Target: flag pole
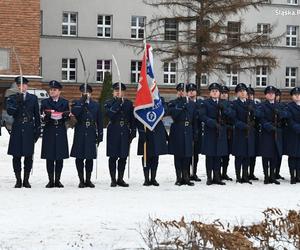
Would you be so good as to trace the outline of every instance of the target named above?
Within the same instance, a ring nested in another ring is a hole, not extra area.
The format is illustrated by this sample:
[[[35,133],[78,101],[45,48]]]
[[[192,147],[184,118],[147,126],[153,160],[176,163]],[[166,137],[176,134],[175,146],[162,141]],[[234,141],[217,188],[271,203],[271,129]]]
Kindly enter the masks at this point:
[[[145,125],[144,126],[145,137],[144,148],[144,156],[143,154],[144,158],[144,163],[143,161],[144,165],[144,168],[148,167],[146,166],[147,162],[147,142],[146,137],[147,139],[146,135],[147,129]],[[144,48],[144,55],[146,52],[146,39],[143,40]]]

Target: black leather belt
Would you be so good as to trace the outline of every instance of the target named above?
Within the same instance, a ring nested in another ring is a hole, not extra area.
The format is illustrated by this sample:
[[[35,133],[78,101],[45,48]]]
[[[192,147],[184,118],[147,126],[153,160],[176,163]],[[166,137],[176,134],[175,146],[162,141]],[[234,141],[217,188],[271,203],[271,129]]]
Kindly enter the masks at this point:
[[[190,126],[191,122],[189,121],[179,121],[179,124],[183,124],[185,127]]]
[[[119,124],[122,128],[124,125],[128,125],[128,122],[124,120],[122,120],[118,121],[112,122],[112,124]]]
[[[64,122],[61,120],[56,120],[52,119],[48,122],[52,125],[56,125],[54,126],[63,125],[64,125]]]
[[[88,127],[93,126],[95,126],[95,122],[93,121],[86,121],[84,122],[80,122],[80,124],[88,128]]]

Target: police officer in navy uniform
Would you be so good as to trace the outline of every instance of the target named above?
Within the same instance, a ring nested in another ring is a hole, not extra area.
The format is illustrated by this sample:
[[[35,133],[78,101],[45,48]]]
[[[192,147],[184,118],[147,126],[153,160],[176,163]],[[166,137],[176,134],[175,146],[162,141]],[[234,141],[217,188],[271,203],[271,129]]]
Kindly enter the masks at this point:
[[[70,118],[69,103],[68,101],[60,96],[62,87],[61,83],[57,81],[53,80],[49,82],[49,93],[50,97],[41,101],[41,113],[45,124],[43,134],[41,156],[42,159],[46,159],[46,164],[49,181],[45,188],[51,188],[55,187],[62,188],[64,187],[60,181],[62,169],[63,169],[63,160],[69,157],[67,133],[65,122]]]
[[[260,106],[261,111],[263,115],[261,119],[262,130],[261,134],[262,144],[260,147],[260,151],[262,158],[264,174],[265,177],[264,182],[266,184],[272,183],[279,184],[281,183],[275,179],[275,170],[279,160],[282,155],[283,151],[283,142],[282,123],[283,119],[288,117],[287,112],[281,108],[281,107],[275,100],[275,96],[276,88],[273,86],[267,86],[264,91],[266,99]]]
[[[116,187],[117,185],[122,187],[126,187],[130,186],[124,181],[124,174],[128,155],[129,155],[130,146],[132,139],[136,136],[135,119],[133,115],[133,104],[129,99],[124,98],[126,87],[124,83],[117,82],[113,84],[113,98],[105,102],[104,109],[105,107],[105,113],[109,119],[109,123],[107,127],[107,155],[109,158],[109,168],[111,179],[111,187]],[[118,168],[118,177],[116,180],[116,168]]]
[[[75,157],[77,159],[75,161],[79,179],[79,183],[78,187],[81,188],[87,187],[94,188],[95,186],[91,181],[91,176],[93,169],[93,159],[97,159],[97,148],[99,144],[103,139],[103,126],[102,113],[98,102],[94,101],[91,97],[92,91],[93,91],[91,86],[87,84],[82,84],[79,89],[82,95],[79,100],[75,100],[72,104],[71,112],[75,117],[77,121],[75,127],[72,149],[71,150],[71,157]],[[85,174],[86,178],[84,182],[84,167],[85,169]]]
[[[290,183],[295,184],[300,181],[300,87],[295,87],[289,92],[292,98],[292,102],[288,103],[287,108],[289,116],[288,123],[288,128],[286,134],[288,143],[286,145],[286,153],[288,156],[288,162],[290,174]]]
[[[232,181],[232,178],[229,177],[227,173],[232,146],[233,126],[233,120],[228,118],[229,117],[225,117],[224,121],[227,127],[227,131],[228,147],[228,155],[224,156],[221,157],[221,179],[224,180]],[[229,100],[229,94],[230,90],[226,85],[222,85],[221,87],[220,94],[220,99],[224,101],[229,103],[226,105],[230,106],[232,105],[230,101]]]
[[[240,183],[246,183],[253,184],[249,179],[249,173],[250,157],[254,157],[256,155],[255,148],[255,141],[256,137],[255,130],[255,116],[259,116],[256,112],[255,106],[254,102],[248,99],[247,87],[244,83],[240,83],[236,86],[235,91],[237,95],[237,100],[233,101],[233,108],[235,112],[235,119],[233,139],[233,148],[232,152],[235,157],[236,181]],[[242,178],[241,175],[241,168],[242,170]]]
[[[282,93],[281,93],[280,89],[277,88],[275,94],[275,101],[279,104],[281,109],[285,109],[286,108],[286,104],[282,102],[281,101],[281,97]],[[275,169],[275,179],[279,179],[284,180],[284,176],[283,178],[280,174],[281,165],[282,161],[282,156],[281,156],[278,161],[277,165]],[[283,141],[285,141],[285,133],[287,125],[287,119],[283,119],[282,123],[283,135]],[[282,148],[285,150],[285,147]]]
[[[8,151],[8,154],[13,156],[13,167],[16,178],[15,188],[21,188],[22,186],[26,188],[32,188],[29,182],[29,178],[33,163],[34,144],[38,139],[40,135],[40,118],[38,100],[36,96],[27,92],[28,86],[28,80],[24,76],[22,80],[23,83],[21,88],[21,76],[19,76],[14,79],[20,91],[21,92],[9,96],[6,101],[7,113],[12,116],[14,119],[10,136]],[[24,157],[24,175],[23,182],[22,184],[21,171],[21,157]]]
[[[204,100],[200,108],[201,110],[201,115],[200,119],[205,123],[202,145],[202,153],[206,155],[206,159],[207,185],[217,184],[220,185],[225,185],[225,183],[221,181],[220,170],[221,157],[228,155],[228,146],[227,127],[224,121],[226,117],[233,119],[234,115],[232,110],[226,101],[220,99],[220,92],[221,88],[220,84],[216,83],[209,84],[210,98],[205,100]],[[213,173],[213,179],[212,176],[212,171]]]
[[[200,121],[198,115],[198,111],[197,113],[197,118],[196,116],[195,126],[197,127],[198,135],[198,136],[194,135],[193,148],[193,156],[191,159],[191,166],[192,170],[190,173],[190,180],[198,182],[202,180],[197,176],[197,167],[199,159],[199,154],[201,150],[202,130],[202,122]],[[198,110],[198,106],[201,105],[202,101],[201,99],[197,100],[197,85],[193,83],[189,83],[186,87],[187,94],[190,100],[191,101],[196,103],[197,109]]]
[[[168,106],[168,110],[174,122],[171,124],[169,138],[169,153],[174,155],[174,161],[176,173],[176,180],[175,185],[187,185],[192,186],[195,184],[190,181],[189,170],[190,162],[193,155],[193,142],[194,138],[197,133],[196,131],[197,127],[195,126],[197,114],[197,106],[195,102],[189,100],[185,92],[185,87],[183,83],[179,83],[176,87],[178,97],[174,100],[170,101]]]
[[[162,155],[168,154],[168,147],[167,145],[168,135],[161,119],[156,126],[152,131],[147,128],[145,128],[143,124],[137,120],[136,121],[139,135],[138,144],[138,155],[142,155],[142,162],[144,177],[144,181],[143,186],[160,186],[156,179],[157,170],[159,161],[159,156]],[[145,165],[144,152],[144,144],[146,141],[146,163]],[[166,113],[166,109],[163,96],[161,99],[163,107]]]
[[[258,156],[258,151],[260,140],[261,129],[261,125],[259,121],[259,118],[255,117],[254,116],[255,122],[255,156],[250,156],[249,163],[249,180],[260,180],[255,176],[254,171],[255,173],[256,156]],[[251,87],[251,84],[247,87],[248,99],[254,103],[256,111],[257,109],[258,111],[257,107],[259,106],[259,104],[255,102],[255,92],[254,88]]]

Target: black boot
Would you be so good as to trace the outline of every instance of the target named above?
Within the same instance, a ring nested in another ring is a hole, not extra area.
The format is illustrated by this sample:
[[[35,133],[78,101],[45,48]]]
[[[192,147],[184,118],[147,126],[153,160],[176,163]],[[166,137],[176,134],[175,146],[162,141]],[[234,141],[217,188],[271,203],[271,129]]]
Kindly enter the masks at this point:
[[[151,183],[149,179],[149,168],[148,167],[144,168],[143,166],[144,180],[143,186],[151,186]]]
[[[197,166],[193,166],[193,173],[191,177],[190,175],[190,180],[198,182],[202,181],[201,180],[197,175]]]
[[[270,180],[268,170],[268,166],[263,166],[264,178],[264,184],[270,184]]]
[[[259,180],[254,174],[255,164],[255,160],[254,160],[250,158],[250,167],[249,180]]]
[[[123,187],[129,187],[129,183],[128,185],[123,179],[125,170],[125,167],[124,169],[118,170],[118,174],[117,185]]]
[[[85,185],[86,187],[95,188],[95,185],[91,182],[91,178],[92,172],[90,171],[86,171],[86,178]]]
[[[190,168],[184,168],[182,171],[183,176],[182,183],[183,185],[194,186],[194,183],[190,181],[189,171],[187,170]]]
[[[296,169],[296,181],[298,183],[300,182],[300,169],[299,168]],[[297,166],[298,167],[298,166]]]
[[[64,188],[63,184],[60,182],[61,175],[61,171],[60,170],[56,170],[55,173],[55,181],[54,186],[58,188]]]
[[[175,185],[180,186],[182,185],[182,173],[180,169],[176,169],[176,180]]]
[[[111,179],[111,185],[109,186],[114,187],[118,186],[117,185],[116,178],[116,167],[114,166],[109,166],[109,170]]]
[[[227,184],[221,181],[220,171],[218,170],[213,170],[213,176],[214,174],[213,179],[213,183],[214,183],[218,185],[225,185]]]
[[[228,176],[227,173],[228,166],[223,166],[222,169],[222,177],[221,175],[222,180],[226,180],[231,181],[234,180]]]
[[[290,168],[290,173],[291,179],[290,180],[290,184],[296,184],[297,180],[296,182],[295,174],[295,170]]]
[[[206,185],[212,185],[213,184],[212,177],[212,171],[207,169],[206,167],[207,178]]]
[[[15,172],[16,182],[15,186],[13,187],[17,188],[21,188],[22,186],[21,172]]]
[[[159,184],[156,180],[156,178],[157,168],[153,167],[151,169],[151,185],[155,186],[159,186]]]
[[[24,171],[24,172],[23,187],[27,188],[31,188],[31,186],[29,182],[29,180],[30,172],[26,171]]]
[[[52,172],[53,173],[48,173],[48,177],[49,181],[47,185],[44,187],[49,188],[54,188],[55,187],[54,180],[54,173]]]
[[[270,171],[270,183],[274,183],[274,184],[278,185],[281,183],[275,179],[275,169],[271,168]]]
[[[277,167],[275,170],[275,179],[279,179],[284,180],[286,179],[280,175],[280,167]]]
[[[236,178],[236,183],[242,183],[241,174],[241,168],[237,166],[235,166]]]
[[[244,167],[243,168],[242,179],[242,183],[246,183],[253,184],[251,183],[253,182],[249,181],[248,174],[248,169]]]
[[[84,188],[85,187],[84,178],[84,174],[81,170],[79,173],[78,171],[79,183],[78,187],[80,188]]]

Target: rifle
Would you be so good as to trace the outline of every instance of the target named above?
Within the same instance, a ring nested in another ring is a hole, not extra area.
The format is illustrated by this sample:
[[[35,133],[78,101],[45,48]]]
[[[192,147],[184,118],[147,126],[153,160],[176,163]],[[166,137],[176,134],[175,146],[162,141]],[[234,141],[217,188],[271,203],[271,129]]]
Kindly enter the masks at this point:
[[[246,137],[249,137],[250,129],[252,127],[254,127],[255,119],[253,109],[253,107],[250,103],[247,107],[247,124],[248,126],[246,132]]]
[[[220,133],[220,126],[222,126],[223,122],[223,105],[222,107],[219,103],[218,108],[217,123],[218,124],[217,129],[217,137],[219,137]]]

